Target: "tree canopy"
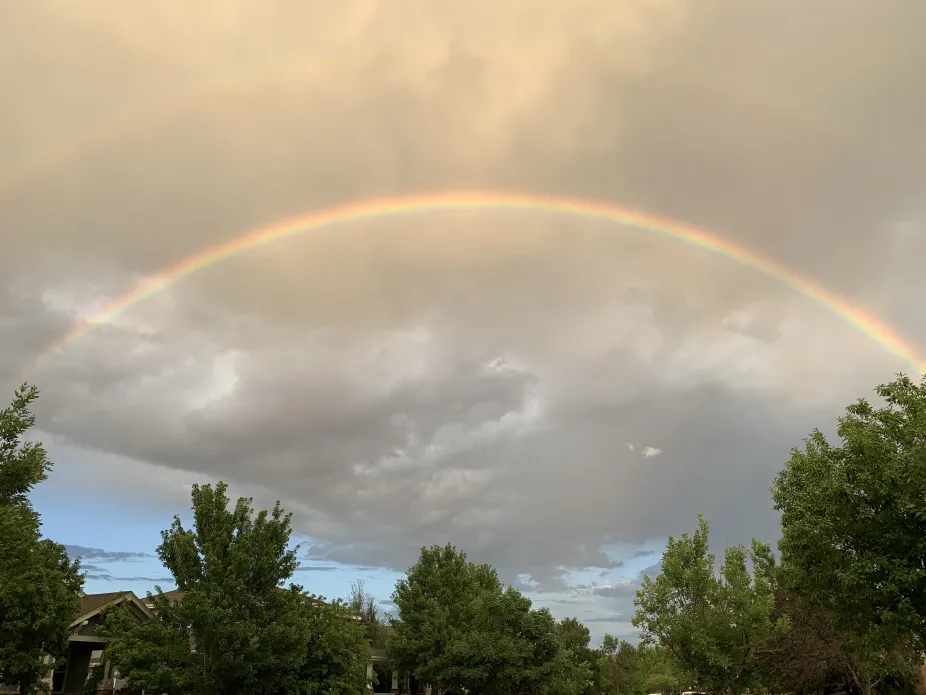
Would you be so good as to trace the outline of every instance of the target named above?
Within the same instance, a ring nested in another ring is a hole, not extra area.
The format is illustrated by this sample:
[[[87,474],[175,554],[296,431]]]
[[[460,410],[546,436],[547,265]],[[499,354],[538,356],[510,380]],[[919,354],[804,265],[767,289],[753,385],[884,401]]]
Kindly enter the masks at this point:
[[[728,548],[718,574],[715,568],[715,557],[709,550],[709,525],[703,516],[699,516],[698,528],[691,536],[684,534],[678,540],[670,536],[662,561],[662,571],[655,579],[645,576],[635,601],[637,610],[632,623],[640,629],[643,644],[659,644],[667,650],[683,669],[693,674],[697,688],[709,691],[745,692],[758,684],[759,675],[757,653],[760,647],[786,626],[771,619],[774,602],[774,561],[770,546],[754,540],[750,552],[740,545]],[[752,562],[753,573],[747,569],[747,558]]]
[[[31,408],[39,394],[35,387],[24,385],[15,392],[11,405],[0,411],[0,624],[4,638],[0,643],[0,681],[17,685],[21,692],[31,692],[50,668],[44,661],[46,655],[59,658],[65,654],[68,643],[68,628],[79,606],[79,592],[83,583],[78,561],[71,561],[62,545],[42,537],[40,520],[27,497],[35,486],[46,479],[52,465],[41,443],[24,441],[24,437],[36,422]]]
[[[835,431],[840,443],[832,444],[819,428],[806,439],[804,449],[793,448],[790,459],[777,477],[771,492],[775,508],[781,512],[783,580],[831,619],[842,634],[856,661],[865,667],[859,686],[866,691],[873,681],[906,665],[918,664],[926,639],[926,379],[919,385],[901,374],[896,380],[875,389],[883,404],[877,408],[863,398],[847,408]]]
[[[154,597],[156,622],[136,621],[124,609],[107,616],[106,635],[117,638],[110,647],[110,657],[133,688],[173,694],[188,693],[207,695],[240,692],[271,695],[300,692],[357,692],[351,688],[366,681],[366,646],[361,627],[340,604],[329,605],[293,584],[282,588],[297,567],[296,548],[290,547],[290,517],[277,504],[272,511],[254,514],[250,499],[242,498],[231,508],[225,483],[192,487],[193,528],[186,530],[178,516],[164,533],[157,554],[173,576],[181,596],[172,602],[163,596]]]
[[[511,587],[503,587],[493,568],[468,562],[466,554],[449,545],[423,548],[418,561],[397,584],[393,597],[398,613],[390,646],[390,654],[401,669],[414,672],[419,680],[432,683],[444,689],[462,689],[493,695],[497,693],[540,693],[553,684],[561,688],[584,677],[563,646],[562,630],[547,609],[534,610],[530,600]]]
[[[370,646],[383,649],[386,645],[386,624],[380,614],[374,597],[366,592],[364,580],[357,580],[352,584],[350,593],[347,599],[346,603],[354,615],[358,616],[363,627],[364,634]]]

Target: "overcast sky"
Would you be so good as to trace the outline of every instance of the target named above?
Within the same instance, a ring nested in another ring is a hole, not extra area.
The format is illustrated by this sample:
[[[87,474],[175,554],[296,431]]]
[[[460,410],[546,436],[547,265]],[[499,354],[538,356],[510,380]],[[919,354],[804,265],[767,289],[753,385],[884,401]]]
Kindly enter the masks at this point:
[[[85,558],[88,591],[145,590],[170,580],[151,555],[172,515],[188,509],[190,483],[222,480],[263,507],[280,498],[302,540],[303,584],[328,596],[344,595],[357,577],[383,602],[422,544],[453,542],[555,612],[585,620],[595,636],[631,634],[632,594],[641,572],[657,563],[667,535],[693,530],[699,510],[712,522],[715,546],[777,537],[767,488],[791,449],[815,426],[830,428],[846,405],[910,366],[809,299],[748,268],[653,233],[533,212],[440,213],[360,223],[282,241],[195,273],[34,367],[36,357],[101,304],[185,256],[282,218],[365,197],[454,188],[516,189],[605,200],[700,225],[808,276],[886,321],[926,353],[922,260],[926,255],[926,3],[918,0],[816,2],[752,0],[200,0],[196,1],[34,0],[0,5],[0,378],[7,393],[24,377],[41,387],[39,431],[57,466],[35,496],[49,534]]]

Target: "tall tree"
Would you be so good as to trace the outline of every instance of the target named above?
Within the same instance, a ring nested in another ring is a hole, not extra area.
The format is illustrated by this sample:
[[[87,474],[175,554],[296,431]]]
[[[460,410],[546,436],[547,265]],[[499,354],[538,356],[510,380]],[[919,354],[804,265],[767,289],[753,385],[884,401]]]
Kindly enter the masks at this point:
[[[678,540],[670,537],[662,561],[662,572],[654,579],[645,577],[635,600],[637,608],[633,623],[641,629],[642,642],[659,644],[669,651],[682,668],[696,675],[699,688],[710,691],[744,692],[758,684],[759,674],[757,654],[760,647],[785,627],[783,622],[777,624],[771,617],[774,600],[774,560],[769,546],[753,540],[751,552],[740,546],[728,548],[718,576],[715,570],[715,557],[709,550],[709,524],[700,515],[698,528],[692,536],[685,534]],[[747,559],[752,560],[753,574],[747,569]]]
[[[841,443],[833,445],[818,428],[806,439],[804,449],[793,449],[788,462],[776,479],[771,492],[776,509],[781,512],[782,536],[780,543],[784,582],[832,619],[853,656],[853,676],[862,692],[867,694],[882,676],[913,666],[926,645],[926,376],[920,386],[901,374],[894,380],[875,389],[884,405],[876,408],[863,398],[847,408],[835,431]]]
[[[352,607],[339,601],[328,602],[318,598],[305,602],[304,607],[309,639],[305,654],[305,660],[298,674],[299,692],[308,695],[356,695],[367,691],[367,667],[370,657],[370,648],[364,625],[356,620]]]
[[[0,411],[0,624],[4,638],[0,642],[0,681],[17,685],[21,693],[31,693],[50,667],[42,662],[46,655],[59,658],[65,655],[68,644],[68,628],[79,606],[79,592],[83,583],[78,561],[70,561],[63,546],[41,536],[40,519],[27,498],[34,486],[46,479],[53,465],[41,443],[24,441],[25,433],[36,424],[31,408],[39,393],[35,387],[24,384],[15,393],[10,406]]]
[[[193,528],[186,530],[178,516],[163,534],[158,556],[173,576],[182,596],[175,602],[155,596],[156,622],[148,623],[129,620],[126,614],[107,616],[107,635],[118,638],[110,648],[110,658],[132,687],[156,692],[213,695],[236,692],[273,695],[297,690],[309,640],[306,612],[308,600],[297,585],[281,588],[297,567],[296,550],[290,547],[290,517],[277,504],[272,511],[254,514],[250,499],[242,498],[231,508],[225,483],[192,487]]]
[[[365,591],[365,584],[363,580],[357,580],[352,585],[346,604],[360,619],[367,640],[371,647],[384,648],[386,635],[385,622],[380,616],[374,597]]]
[[[659,645],[643,644],[636,646],[623,640],[618,640],[610,635],[605,635],[599,658],[600,677],[596,692],[617,695],[645,695],[658,692],[668,694],[680,692],[689,680],[669,653]]]
[[[398,668],[414,673],[419,682],[429,682],[445,690],[464,689],[486,695],[541,694],[549,683],[564,683],[563,674],[569,663],[564,658],[560,632],[549,611],[532,609],[530,600],[512,588],[502,586],[493,568],[468,562],[465,554],[449,545],[422,549],[419,560],[397,584],[393,597],[398,610],[398,618],[393,624],[394,633],[388,647]]]
[[[432,683],[445,689],[466,687],[452,670],[453,665],[449,657],[451,648],[473,625],[479,605],[478,600],[486,594],[497,595],[503,590],[494,569],[486,565],[476,565],[468,561],[465,553],[448,544],[443,547],[422,548],[418,562],[408,570],[406,577],[398,581],[392,597],[397,607],[398,619],[393,622],[393,635],[389,645],[390,653],[396,665],[402,670],[415,673],[419,681]]]
[[[591,693],[597,673],[597,654],[590,646],[590,633],[587,627],[575,618],[569,617],[561,620],[556,626],[560,643],[560,665],[556,670],[557,684],[556,691],[567,693]]]
[[[830,685],[841,685],[849,679],[849,655],[844,648],[843,639],[825,613],[812,607],[799,595],[783,587],[776,590],[773,618],[786,620],[787,628],[764,645],[759,652],[759,667],[763,674],[764,683],[775,692],[818,692]]]

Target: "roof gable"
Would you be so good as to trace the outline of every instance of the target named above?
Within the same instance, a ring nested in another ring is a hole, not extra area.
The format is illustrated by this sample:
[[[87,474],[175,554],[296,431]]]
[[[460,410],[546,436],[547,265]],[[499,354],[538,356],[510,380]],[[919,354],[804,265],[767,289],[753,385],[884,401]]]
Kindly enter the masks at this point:
[[[72,628],[100,613],[107,607],[129,600],[141,613],[150,619],[154,619],[154,615],[149,608],[130,591],[123,591],[85,595],[81,596],[81,606],[70,626]]]

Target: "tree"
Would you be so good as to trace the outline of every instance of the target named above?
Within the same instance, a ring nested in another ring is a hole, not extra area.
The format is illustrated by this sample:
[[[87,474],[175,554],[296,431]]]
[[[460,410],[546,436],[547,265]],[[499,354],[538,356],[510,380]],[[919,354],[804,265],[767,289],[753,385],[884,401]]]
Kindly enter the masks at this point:
[[[556,693],[591,693],[598,673],[598,654],[590,648],[590,634],[588,628],[576,619],[570,617],[562,620],[556,625],[560,644],[559,661],[554,668],[554,679],[549,690]]]
[[[787,629],[778,634],[761,648],[758,655],[759,665],[765,684],[777,692],[819,692],[829,685],[841,685],[849,678],[848,663],[849,655],[844,648],[842,638],[828,617],[822,611],[813,608],[797,594],[784,588],[778,588],[775,593],[775,605],[773,611],[773,619],[787,621]]]
[[[133,688],[156,692],[213,695],[236,692],[272,695],[298,691],[300,670],[305,664],[310,638],[306,613],[309,600],[295,584],[284,590],[281,585],[291,577],[297,565],[296,548],[290,548],[290,514],[284,514],[278,502],[272,512],[262,511],[254,515],[250,499],[240,498],[231,510],[225,484],[192,486],[193,529],[184,528],[178,516],[163,536],[156,553],[173,576],[182,597],[173,603],[161,596],[155,598],[156,622],[131,621],[123,611],[120,617],[107,616],[106,635],[117,638],[109,649],[111,660]]]
[[[40,518],[29,502],[28,496],[34,486],[46,479],[53,465],[41,443],[23,441],[24,434],[36,423],[30,407],[40,394],[35,387],[24,384],[15,393],[10,406],[0,411],[0,618],[4,639],[0,644],[0,681],[17,685],[21,693],[32,693],[49,668],[43,661],[47,654],[58,659],[66,654],[68,643],[68,627],[79,607],[79,594],[83,581],[78,562],[69,559],[63,546],[41,536]]]
[[[367,640],[370,646],[377,648],[384,648],[386,640],[385,624],[380,615],[374,597],[365,591],[365,584],[363,580],[358,580],[351,585],[351,592],[346,603],[355,615],[359,616]]]
[[[394,661],[401,670],[414,673],[419,682],[428,682],[444,690],[467,690],[485,695],[541,694],[549,683],[563,684],[569,663],[562,648],[560,630],[548,610],[532,610],[531,601],[512,588],[502,586],[493,568],[468,562],[465,554],[449,544],[443,547],[422,548],[419,560],[397,584],[393,596],[398,612],[389,646]]]
[[[743,692],[759,684],[757,651],[786,626],[771,619],[774,602],[774,560],[769,546],[754,540],[749,554],[743,546],[728,547],[719,575],[715,571],[715,559],[708,549],[709,525],[700,515],[698,528],[690,538],[686,533],[678,541],[670,536],[662,561],[662,572],[654,579],[645,577],[635,600],[637,608],[633,624],[641,629],[642,644],[660,644],[684,670],[693,674],[700,689],[711,691]],[[752,560],[753,574],[747,569],[747,559]]]
[[[920,386],[901,374],[896,380],[875,390],[885,404],[877,409],[863,399],[848,407],[838,422],[839,445],[832,445],[818,428],[810,434],[802,451],[796,448],[772,487],[772,498],[782,520],[781,552],[784,582],[833,620],[853,658],[853,679],[866,695],[883,675],[912,667],[926,644],[926,376]]]
[[[305,618],[309,637],[304,662],[298,674],[299,692],[308,695],[355,695],[367,691],[367,666],[370,656],[370,645],[367,639],[364,624],[357,621],[352,607],[339,601],[327,603],[320,597],[304,602]]]
[[[618,695],[646,695],[654,692],[667,693],[676,693],[680,691],[682,682],[687,680],[671,656],[659,645],[643,644],[635,646],[623,640],[618,640],[610,635],[605,635],[599,658],[600,677],[597,692]]]
[[[486,565],[475,565],[467,561],[465,553],[458,552],[451,544],[422,548],[418,562],[408,570],[406,577],[398,581],[392,597],[397,608],[398,620],[393,621],[393,634],[389,646],[390,655],[398,668],[410,672],[414,671],[419,681],[432,683],[445,689],[466,687],[452,672],[453,665],[448,659],[448,652],[455,641],[460,639],[472,625],[476,616],[477,599],[486,594],[497,594],[501,592],[501,585],[494,570]]]

